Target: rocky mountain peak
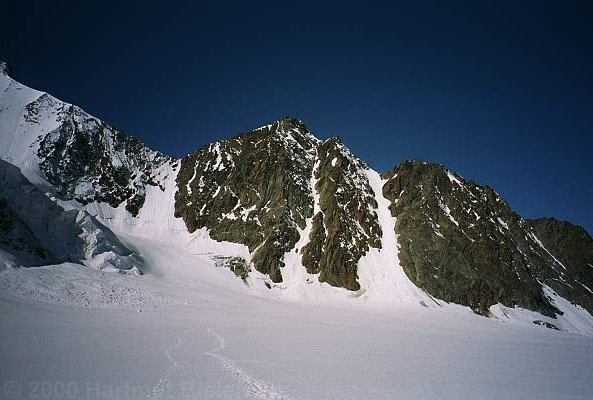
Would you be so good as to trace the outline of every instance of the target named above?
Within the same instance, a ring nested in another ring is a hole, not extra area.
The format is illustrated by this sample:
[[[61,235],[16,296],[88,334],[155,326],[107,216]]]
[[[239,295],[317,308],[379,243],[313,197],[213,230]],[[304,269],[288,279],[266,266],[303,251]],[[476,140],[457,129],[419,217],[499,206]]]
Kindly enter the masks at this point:
[[[294,250],[303,257],[303,264],[310,273],[319,273],[321,281],[355,290],[359,289],[356,266],[359,259],[372,247],[380,247],[381,230],[376,221],[374,196],[364,171],[369,167],[358,159],[335,137],[322,142],[314,137],[301,121],[291,117],[286,117],[269,125],[205,147],[183,159],[178,179],[179,191],[176,196],[176,215],[183,218],[190,232],[206,226],[212,238],[245,244],[254,252],[253,263],[256,269],[269,275],[274,283],[282,280],[281,269],[284,265],[284,254]],[[311,232],[302,238],[299,231]],[[302,247],[295,248],[297,242],[305,243]]]
[[[263,144],[270,147],[277,145],[288,147],[296,145],[307,151],[312,151],[320,141],[313,135],[302,121],[293,117],[284,117],[268,125],[263,126],[252,131],[240,134],[239,137],[249,140],[256,137],[258,144]]]
[[[11,69],[9,65],[5,62],[4,61],[0,61],[0,75],[3,75],[11,77]]]
[[[553,224],[548,220],[526,222],[490,187],[482,186],[449,171],[442,165],[414,160],[405,162],[382,176],[388,180],[383,188],[384,195],[392,202],[390,209],[396,220],[396,232],[399,236],[400,260],[405,272],[416,285],[440,299],[470,306],[476,311],[487,315],[491,306],[498,303],[510,306],[516,305],[552,316],[558,311],[550,301],[546,291],[553,290],[591,309],[591,298],[587,292],[591,281],[585,277],[591,257],[571,257],[573,268],[566,266],[553,254],[566,253],[566,243],[555,247],[550,243],[568,235],[575,235],[567,242],[583,242],[582,233],[559,224]],[[582,252],[586,245],[580,245],[573,253]]]
[[[343,145],[343,142],[340,136],[336,135],[334,135],[324,140],[324,143],[327,143],[334,146]]]
[[[290,116],[286,116],[275,122],[278,124],[281,129],[286,130],[296,129],[298,130],[309,131],[305,124],[304,125],[303,121],[297,118]]]
[[[400,164],[390,171],[384,175],[388,175],[396,170],[403,174],[403,172],[416,175],[431,174],[445,176],[447,171],[445,167],[441,164],[430,162],[425,161],[417,159],[410,160],[403,160]]]
[[[88,114],[79,107],[62,102],[47,94],[42,94],[24,107],[23,121],[19,129],[37,132],[35,145],[39,171],[57,190],[60,196],[86,204],[97,201],[107,203],[113,207],[117,207],[124,202],[126,208],[132,215],[136,216],[144,203],[147,186],[158,186],[162,191],[164,178],[162,167],[175,162],[173,158],[151,149],[135,138],[127,135],[118,129]]]

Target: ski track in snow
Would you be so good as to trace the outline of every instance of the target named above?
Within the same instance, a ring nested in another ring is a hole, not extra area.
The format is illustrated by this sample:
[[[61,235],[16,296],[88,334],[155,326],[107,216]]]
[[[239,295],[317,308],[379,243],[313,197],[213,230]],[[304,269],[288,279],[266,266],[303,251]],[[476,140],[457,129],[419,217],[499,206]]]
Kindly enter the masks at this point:
[[[224,337],[212,330],[208,329],[207,332],[216,337],[219,341],[219,346],[214,349],[209,351],[204,354],[215,359],[219,364],[237,380],[247,386],[248,394],[255,399],[266,400],[290,400],[290,397],[278,390],[268,383],[258,380],[249,375],[245,370],[237,366],[234,360],[215,353],[226,348],[226,343]]]
[[[147,398],[152,399],[164,399],[167,393],[170,386],[170,380],[174,372],[179,368],[181,364],[174,356],[174,352],[180,348],[183,342],[182,338],[190,333],[190,332],[195,330],[195,328],[189,328],[181,333],[177,338],[175,345],[165,351],[165,355],[168,360],[171,364],[165,371],[153,389],[151,394],[148,395]]]
[[[250,397],[261,400],[291,400],[291,398],[264,381],[253,378],[248,372],[236,365],[235,361],[216,353],[226,348],[226,341],[221,335],[211,329],[207,329],[206,332],[218,339],[219,345],[214,349],[204,353],[204,355],[211,357],[225,370],[235,379],[247,387],[247,392]],[[147,397],[149,399],[171,399],[171,393],[169,391],[171,380],[175,373],[181,366],[181,362],[175,357],[175,353],[180,349],[183,343],[187,341],[183,338],[187,336],[197,328],[189,328],[178,335],[174,345],[165,351],[165,355],[170,364],[161,377],[151,392]]]

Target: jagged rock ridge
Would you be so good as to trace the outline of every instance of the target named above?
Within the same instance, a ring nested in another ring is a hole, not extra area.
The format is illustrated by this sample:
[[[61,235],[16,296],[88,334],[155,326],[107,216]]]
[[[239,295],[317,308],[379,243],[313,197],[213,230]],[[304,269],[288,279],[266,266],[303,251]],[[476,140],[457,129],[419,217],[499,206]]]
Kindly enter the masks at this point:
[[[59,189],[61,195],[85,204],[95,201],[108,203],[115,208],[126,201],[126,209],[136,216],[145,201],[145,189],[147,185],[162,187],[160,177],[155,174],[159,167],[174,160],[173,159],[149,148],[134,137],[125,135],[119,130],[88,114],[79,108],[59,101],[46,94],[26,106],[25,122],[36,124],[50,117],[55,118],[58,123],[58,127],[39,138],[39,148],[37,154],[41,161],[39,166],[50,183]]]
[[[577,304],[585,306],[589,310],[593,310],[593,239],[586,230],[581,227],[565,221],[559,221],[553,218],[542,218],[531,220],[525,220],[537,239],[539,247],[555,260],[555,265],[561,264],[561,273],[558,278],[553,274],[547,278],[547,283],[562,296]]]
[[[548,315],[554,315],[557,311],[544,294],[542,288],[544,284],[565,295],[569,299],[582,299],[580,286],[575,279],[541,244],[527,222],[514,212],[504,200],[489,187],[483,187],[452,173],[439,165],[417,161],[404,162],[384,175],[387,181],[383,189],[385,195],[392,203],[390,209],[396,220],[395,230],[399,237],[401,263],[408,277],[418,286],[439,299],[471,306],[475,311],[487,314],[490,306],[499,303],[512,307],[516,305]],[[579,303],[591,310],[592,303],[590,299]],[[571,291],[564,290],[567,286],[578,287]]]
[[[310,273],[319,273],[321,281],[351,289],[358,289],[356,263],[369,247],[380,245],[380,229],[369,206],[374,203],[366,177],[359,171],[367,166],[356,158],[334,137],[323,142],[315,138],[301,121],[288,117],[270,125],[206,146],[183,159],[177,181],[176,216],[183,218],[190,232],[206,227],[212,238],[246,244],[253,253],[253,264],[258,271],[268,274],[274,282],[281,282],[284,255],[294,248],[302,232],[311,231],[308,243],[302,250],[304,262]]]
[[[308,244],[302,248],[304,265],[309,273],[319,273],[321,281],[352,290],[358,290],[360,286],[357,280],[357,262],[371,247],[380,248],[382,232],[377,220],[376,212],[377,204],[366,177],[362,172],[369,167],[354,156],[341,142],[339,138],[335,137],[322,142],[317,149],[317,160],[314,176],[315,185],[311,188],[318,196],[314,218]]]
[[[26,266],[41,264],[51,257],[50,252],[40,243],[31,229],[14,211],[6,198],[2,197],[0,199],[0,249],[16,255]]]

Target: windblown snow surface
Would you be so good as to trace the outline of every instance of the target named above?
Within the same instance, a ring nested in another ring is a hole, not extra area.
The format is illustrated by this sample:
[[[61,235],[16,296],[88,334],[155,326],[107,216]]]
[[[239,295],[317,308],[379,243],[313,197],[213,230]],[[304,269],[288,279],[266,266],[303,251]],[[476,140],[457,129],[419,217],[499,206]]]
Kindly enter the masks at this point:
[[[491,318],[477,316],[467,308],[435,300],[411,283],[399,265],[394,223],[381,192],[382,182],[376,171],[364,170],[377,201],[377,215],[384,233],[381,250],[371,249],[359,264],[360,292],[351,292],[320,283],[316,275],[307,274],[298,252],[307,242],[310,221],[295,249],[285,255],[284,282],[276,285],[257,272],[251,272],[246,285],[228,269],[215,266],[214,255],[251,257],[246,246],[210,240],[205,228],[189,235],[182,221],[172,217],[177,163],[160,166],[159,176],[166,177],[163,191],[153,186],[147,187],[146,201],[137,218],[132,217],[124,207],[56,201],[61,207],[82,209],[111,230],[124,245],[142,256],[144,275],[122,274],[71,263],[31,268],[7,268],[0,273],[0,398],[31,399],[530,399],[593,399],[593,332],[590,315],[551,292],[547,293],[565,314],[554,320],[526,310],[493,306]],[[23,107],[42,93],[30,91],[25,102],[4,101],[0,139],[2,158],[18,166],[32,183],[44,183],[34,158],[24,156],[37,137],[24,138],[16,112],[7,116],[6,109]],[[564,330],[557,331],[533,324],[534,320],[548,321]],[[30,89],[13,83],[5,84],[4,93]],[[8,265],[10,256],[0,251],[0,258]]]

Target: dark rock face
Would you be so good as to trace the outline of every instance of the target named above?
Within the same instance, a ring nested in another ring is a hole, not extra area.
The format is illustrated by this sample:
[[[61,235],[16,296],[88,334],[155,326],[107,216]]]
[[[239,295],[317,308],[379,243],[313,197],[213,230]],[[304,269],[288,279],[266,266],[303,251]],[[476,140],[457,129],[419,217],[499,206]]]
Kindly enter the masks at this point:
[[[550,282],[555,279],[565,279],[560,265],[553,260],[539,244],[526,223],[492,189],[475,184],[451,173],[439,165],[414,161],[403,163],[383,176],[388,180],[383,189],[384,194],[392,203],[390,209],[393,216],[397,218],[395,230],[399,237],[400,261],[408,277],[418,286],[437,298],[470,306],[477,312],[487,315],[489,306],[499,303],[512,307],[516,305],[552,316],[557,312],[543,293],[542,282],[556,288]]]
[[[338,140],[332,139],[323,142],[315,138],[300,121],[287,117],[268,126],[206,146],[183,159],[177,179],[178,189],[175,206],[176,216],[183,218],[190,233],[205,226],[213,239],[246,244],[253,253],[253,264],[258,271],[269,275],[274,282],[280,282],[285,253],[292,251],[308,224],[312,225],[309,244],[302,250],[307,269],[311,272],[320,274],[320,280],[352,289],[358,289],[356,263],[367,250],[369,245],[378,245],[381,231],[367,206],[374,203],[366,178],[359,169],[365,167],[363,163],[352,156]],[[317,180],[316,188],[312,188],[311,181]]]
[[[299,238],[298,228],[304,229],[308,218],[312,217],[313,201],[308,185],[313,166],[317,141],[298,120],[284,119],[266,127],[206,146],[183,159],[177,179],[178,189],[176,196],[175,215],[183,218],[190,232],[206,227],[210,230],[211,237],[220,241],[228,241],[245,244],[254,253],[253,262],[257,270],[270,276],[274,282],[281,282],[280,268],[284,266],[283,255],[294,247]]]
[[[2,74],[11,77],[11,69],[9,65],[6,62],[0,61],[0,74]]]
[[[320,281],[352,290],[357,290],[361,287],[357,281],[357,262],[371,247],[380,248],[382,234],[375,211],[377,204],[367,179],[363,171],[369,167],[351,154],[338,138],[330,138],[319,145],[317,150],[318,162],[315,172],[316,183],[315,189],[319,196],[319,210],[314,217],[309,243],[303,248],[303,264],[310,273],[320,273]]]
[[[550,277],[546,283],[562,296],[577,304],[582,305],[591,312],[593,308],[593,265],[593,239],[584,228],[564,221],[559,221],[553,218],[541,218],[532,220],[526,220],[527,225],[531,228],[535,235],[541,242],[546,251],[562,264],[561,276],[557,279]]]
[[[549,329],[555,330],[559,330],[559,328],[555,325],[546,321],[538,320],[534,320],[533,323],[537,325],[543,326]]]
[[[143,204],[146,185],[161,186],[160,178],[153,172],[164,164],[174,160],[150,149],[133,137],[125,135],[120,131],[89,115],[77,107],[62,103],[47,95],[43,95],[36,101],[27,105],[26,122],[36,124],[40,113],[56,113],[60,125],[40,139],[38,155],[41,160],[40,167],[51,184],[58,188],[61,195],[71,199],[75,199],[83,204],[95,201],[104,202],[115,207],[126,201],[126,209],[136,216]]]
[[[240,257],[215,257],[214,259],[217,267],[223,267],[228,268],[239,278],[246,282],[250,269],[248,264],[244,258]]]
[[[20,259],[32,265],[46,261],[51,257],[51,253],[39,242],[30,228],[14,211],[6,198],[0,197],[0,248],[12,253],[20,254]]]

